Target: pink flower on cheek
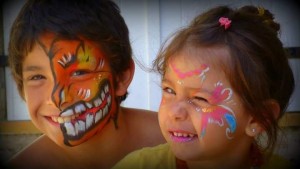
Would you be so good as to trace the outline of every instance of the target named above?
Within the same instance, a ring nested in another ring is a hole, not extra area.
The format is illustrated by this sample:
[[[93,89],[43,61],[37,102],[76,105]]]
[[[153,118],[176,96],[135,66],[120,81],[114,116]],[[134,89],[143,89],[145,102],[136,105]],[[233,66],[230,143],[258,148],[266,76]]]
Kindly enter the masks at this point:
[[[212,123],[216,124],[220,126],[224,126],[224,122],[226,122],[227,126],[226,131],[226,137],[231,138],[228,134],[235,132],[236,128],[236,119],[234,114],[232,110],[228,107],[222,104],[224,102],[230,99],[231,99],[232,94],[232,90],[228,88],[224,88],[222,83],[220,82],[219,82],[215,84],[215,88],[213,92],[212,96],[209,100],[212,105],[212,106],[205,108],[199,109],[199,113],[201,111],[202,118],[201,119],[201,127],[200,125],[201,130],[200,137],[202,138],[205,134],[207,125]]]
[[[220,82],[219,82],[215,84],[215,88],[212,95],[209,99],[209,100],[211,104],[219,104],[230,99],[232,95],[232,91],[230,89],[226,88],[224,88],[222,83]]]

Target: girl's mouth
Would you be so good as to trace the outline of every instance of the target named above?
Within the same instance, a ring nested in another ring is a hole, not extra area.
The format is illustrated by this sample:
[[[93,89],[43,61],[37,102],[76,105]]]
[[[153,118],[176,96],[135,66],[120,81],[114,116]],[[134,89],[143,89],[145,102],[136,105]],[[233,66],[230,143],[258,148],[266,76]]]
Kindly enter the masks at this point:
[[[175,142],[181,142],[179,143],[186,142],[193,141],[193,140],[198,138],[198,135],[196,134],[191,133],[187,132],[177,131],[169,131],[171,139],[172,140]]]

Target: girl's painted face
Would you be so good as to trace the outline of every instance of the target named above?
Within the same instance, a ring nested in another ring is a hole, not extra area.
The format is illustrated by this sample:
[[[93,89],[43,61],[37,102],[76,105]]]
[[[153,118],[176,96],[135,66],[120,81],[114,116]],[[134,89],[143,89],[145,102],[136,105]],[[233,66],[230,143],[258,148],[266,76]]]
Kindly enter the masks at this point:
[[[248,116],[244,115],[243,108],[238,97],[234,92],[222,69],[215,64],[211,64],[212,61],[201,60],[201,56],[190,56],[186,52],[182,52],[170,58],[167,64],[167,69],[162,82],[163,95],[159,111],[159,122],[164,136],[171,146],[176,156],[184,160],[193,160],[204,157],[213,157],[213,155],[230,153],[230,149],[232,149],[239,144],[234,140],[239,140]],[[204,49],[198,49],[197,53],[201,55],[211,54]],[[218,50],[214,54],[218,54]]]
[[[62,141],[66,145],[72,146],[77,145],[87,140],[102,129],[110,118],[116,113],[116,104],[114,100],[114,92],[112,75],[108,60],[105,55],[98,46],[91,42],[86,40],[63,40],[50,38],[47,36],[41,40],[41,45],[35,48],[27,58],[29,65],[33,65],[37,67],[41,67],[47,71],[39,72],[27,75],[29,83],[28,87],[42,88],[50,94],[44,97],[49,107],[48,108],[41,102],[39,106],[34,107],[29,111],[37,114],[32,116],[33,120],[37,118],[35,125],[44,130],[47,135],[58,143]],[[39,62],[30,62],[29,59],[39,58],[41,54],[45,55],[49,58],[42,61],[46,62],[48,59],[49,66],[40,65]],[[39,85],[34,86],[35,81],[41,81]],[[57,110],[49,112],[47,109],[53,109],[54,106]],[[44,94],[40,94],[42,100]],[[31,101],[29,100],[26,99],[27,103]],[[60,139],[61,135],[64,138]],[[27,96],[32,94],[28,93]],[[41,125],[40,123],[46,123]],[[23,65],[28,66],[28,64]],[[26,87],[24,91],[26,92]]]

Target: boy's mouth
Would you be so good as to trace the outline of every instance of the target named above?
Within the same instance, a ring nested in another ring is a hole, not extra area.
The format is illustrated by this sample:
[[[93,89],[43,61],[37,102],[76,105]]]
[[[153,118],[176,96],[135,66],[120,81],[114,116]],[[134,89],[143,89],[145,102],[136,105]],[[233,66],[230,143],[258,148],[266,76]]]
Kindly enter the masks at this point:
[[[105,118],[110,111],[111,108],[112,98],[111,94],[109,90],[109,84],[105,83],[102,87],[98,95],[89,102],[85,102],[81,101],[73,105],[62,112],[61,112],[60,116],[51,116],[52,121],[60,124],[61,128],[70,140],[82,137],[86,132],[91,129],[103,119]]]

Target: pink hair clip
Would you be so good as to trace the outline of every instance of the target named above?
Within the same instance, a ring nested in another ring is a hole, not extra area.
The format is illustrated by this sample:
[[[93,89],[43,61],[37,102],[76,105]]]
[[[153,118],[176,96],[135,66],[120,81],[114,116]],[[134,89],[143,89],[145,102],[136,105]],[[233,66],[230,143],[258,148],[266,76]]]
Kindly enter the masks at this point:
[[[231,20],[227,19],[229,18],[224,17],[220,17],[219,21],[220,25],[220,26],[224,26],[225,30],[229,28],[231,24]]]

